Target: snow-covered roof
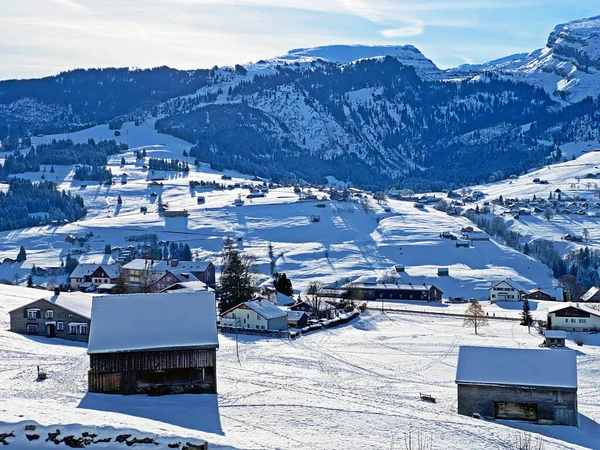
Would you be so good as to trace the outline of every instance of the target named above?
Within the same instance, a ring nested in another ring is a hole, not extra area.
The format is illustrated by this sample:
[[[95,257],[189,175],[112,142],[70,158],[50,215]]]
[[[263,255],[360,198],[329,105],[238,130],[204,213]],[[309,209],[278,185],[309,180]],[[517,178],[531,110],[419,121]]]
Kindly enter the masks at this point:
[[[98,267],[102,267],[102,268],[111,279],[119,276],[120,271],[120,267],[115,264],[93,264],[85,263],[83,264],[79,264],[70,275],[71,278],[83,278],[86,276],[90,276]]]
[[[198,293],[182,293],[177,295],[161,294],[134,294],[94,297],[92,311],[92,324],[89,337],[88,354],[156,350],[169,350],[189,348],[218,348],[215,302],[198,299]],[[214,298],[214,293],[205,292],[210,295]]]
[[[268,301],[264,300],[265,301],[256,301],[244,302],[243,304],[264,318],[268,320],[286,316],[287,315],[285,311],[283,311],[272,303]]]
[[[520,292],[527,293],[530,291],[527,289],[519,283],[509,278],[507,278],[492,284],[492,286],[487,290],[490,290],[502,283],[506,283],[514,289]]]
[[[123,269],[136,270],[146,270],[152,267],[152,262],[151,260],[143,259],[133,259],[133,260],[123,266]]]
[[[374,283],[376,284],[366,283],[352,282],[348,287],[360,288],[364,288],[382,290],[396,290],[400,289],[405,290],[412,290],[417,291],[428,290],[435,286],[428,284],[413,284],[405,283],[401,284],[387,283]]]
[[[90,294],[79,292],[67,292],[56,295],[51,295],[51,292],[38,289],[8,286],[2,285],[2,295],[10,295],[11,298],[18,297],[23,299],[22,302],[16,302],[20,305],[12,311],[18,309],[29,304],[42,299],[47,301],[64,309],[87,318],[91,318],[92,297]]]
[[[294,321],[298,321],[304,315],[309,315],[304,311],[288,311],[287,314],[288,320]]]
[[[161,291],[161,292],[170,293],[197,292],[203,292],[205,291],[214,292],[214,290],[210,288],[204,283],[200,281],[188,281],[184,282],[179,282],[171,285]]]
[[[575,352],[568,350],[547,350],[533,349],[461,346],[459,350],[456,383],[461,384],[505,385],[514,386],[546,387],[572,389],[577,389],[577,365]]]
[[[543,333],[546,338],[555,339],[566,339],[567,335],[568,334],[564,331],[560,330],[547,330]]]
[[[600,289],[599,287],[591,287],[581,298],[582,301],[586,301],[590,300],[593,296],[597,294]]]
[[[596,316],[600,317],[600,311],[591,308],[577,303],[568,302],[564,302],[557,305],[552,306],[548,308],[548,313],[554,313],[563,309],[570,307],[572,307]]]
[[[204,272],[210,266],[210,261],[166,261],[162,260],[155,263],[153,267],[153,271],[169,271],[173,272],[174,270],[183,271],[197,271]]]
[[[282,306],[286,306],[291,305],[295,303],[295,300],[292,298],[279,292],[278,291],[276,295],[277,301],[276,299],[276,304]]]

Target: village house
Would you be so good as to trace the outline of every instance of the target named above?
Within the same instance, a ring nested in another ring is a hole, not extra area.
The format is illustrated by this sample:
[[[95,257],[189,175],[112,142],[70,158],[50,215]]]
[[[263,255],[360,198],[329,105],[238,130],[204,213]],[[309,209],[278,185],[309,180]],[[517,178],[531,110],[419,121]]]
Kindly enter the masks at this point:
[[[585,302],[600,302],[600,288],[598,287],[592,287],[581,296],[580,301]]]
[[[204,291],[214,292],[214,290],[201,281],[184,281],[182,282],[178,282],[163,289],[159,292],[175,293],[190,292],[206,292]]]
[[[305,301],[301,301],[294,304],[287,308],[291,311],[303,311],[308,313],[310,318],[319,319],[333,319],[336,315],[336,311],[335,307],[326,301],[322,300],[317,304],[318,312],[315,312],[315,306],[311,302]]]
[[[71,288],[84,290],[89,288],[96,287],[102,284],[115,284],[120,273],[120,266],[116,264],[79,264],[73,271],[69,277],[69,281]]]
[[[165,294],[133,294],[94,298],[92,309],[92,328],[89,341],[90,369],[88,373],[88,390],[92,392],[122,394],[217,393],[216,352],[219,346],[216,325],[216,315],[214,293],[207,293],[213,301],[199,301],[197,293]]]
[[[540,288],[535,288],[537,289],[530,289],[526,297],[527,299],[532,300],[552,301],[556,301],[556,297],[551,295],[550,293],[544,291]]]
[[[570,303],[561,303],[561,304],[548,308],[547,325],[547,329],[577,332],[588,332],[594,330],[600,330],[600,311],[582,305]]]
[[[257,300],[242,303],[221,314],[220,322],[222,327],[229,328],[235,328],[255,330],[278,331],[287,330],[288,326],[287,321],[287,313],[270,302],[266,300]]]
[[[17,333],[49,337],[52,338],[56,337],[68,340],[87,342],[90,328],[92,297],[88,294],[78,292],[74,293],[62,293],[53,296],[32,301],[9,312],[10,318],[10,331]]]
[[[309,314],[304,311],[287,311],[287,320],[289,328],[302,328],[308,325]]]
[[[490,302],[494,303],[498,301],[519,301],[525,298],[529,294],[529,290],[525,289],[522,285],[509,278],[508,278],[494,284],[488,289],[490,292]]]
[[[493,419],[529,421],[541,424],[578,426],[577,392],[577,364],[575,351],[557,351],[534,349],[521,349],[461,346],[459,350],[456,380],[458,395],[458,414]]]
[[[140,290],[144,288],[158,292],[175,283],[182,281],[201,281],[209,286],[214,287],[216,282],[215,273],[215,267],[212,262],[200,261],[181,261],[176,259],[155,261],[144,259],[135,259],[121,267],[128,284],[135,290]],[[168,276],[163,279],[160,279],[171,272],[172,276]],[[185,274],[189,274],[187,280],[185,280]],[[150,286],[157,284],[154,288]]]

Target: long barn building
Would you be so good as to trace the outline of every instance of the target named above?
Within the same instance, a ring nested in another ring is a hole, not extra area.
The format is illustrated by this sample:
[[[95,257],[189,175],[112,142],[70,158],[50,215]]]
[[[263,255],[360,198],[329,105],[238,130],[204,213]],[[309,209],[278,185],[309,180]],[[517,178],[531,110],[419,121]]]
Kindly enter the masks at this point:
[[[216,354],[218,346],[214,292],[205,292],[201,295],[194,293],[121,295],[95,298],[92,307],[92,324],[88,352],[90,356],[90,369],[88,377],[88,391],[93,392],[127,394],[217,393]]]

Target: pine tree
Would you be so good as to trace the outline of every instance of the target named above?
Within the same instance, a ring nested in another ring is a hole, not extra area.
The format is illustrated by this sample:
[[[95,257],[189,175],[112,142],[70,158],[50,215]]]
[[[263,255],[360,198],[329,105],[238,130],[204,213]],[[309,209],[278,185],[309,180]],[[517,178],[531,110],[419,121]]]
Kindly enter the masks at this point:
[[[52,164],[50,171],[50,173],[55,173],[55,170],[53,165]]]
[[[185,244],[183,247],[182,251],[181,249],[180,259],[184,261],[192,261],[192,253],[190,248],[188,244]]]
[[[288,279],[285,273],[280,274],[275,272],[274,278],[275,278],[274,282],[274,286],[277,292],[281,293],[292,298],[293,294],[293,289],[291,280]]]
[[[110,244],[106,244],[105,247],[104,252],[106,255],[110,255],[112,253],[112,249]]]
[[[32,286],[33,288],[33,278],[31,274],[30,273],[27,277],[27,287],[31,288]]]
[[[118,277],[116,281],[114,290],[116,294],[127,294],[131,292],[131,288],[130,287],[127,283],[124,272],[121,272]]]
[[[528,299],[524,299],[523,301],[523,305],[522,316],[521,325],[530,326],[533,321],[533,319],[531,313],[530,305]]]
[[[124,157],[122,157],[121,160],[121,166],[123,167],[126,163],[126,161]]]
[[[117,203],[118,205],[122,205],[122,199],[120,195],[118,195]]]
[[[21,246],[18,254],[16,260],[18,262],[22,262],[26,260],[27,259],[25,247]]]
[[[530,255],[530,253],[531,253],[529,248],[528,243],[525,243],[524,247],[523,252],[525,255]]]
[[[251,259],[242,257],[237,250],[225,251],[223,258],[223,268],[221,274],[219,289],[221,297],[220,308],[221,312],[226,311],[246,301],[250,301],[254,294],[254,280],[251,272],[252,266]]]
[[[73,258],[69,255],[68,254],[66,259],[65,266],[65,274],[70,275],[74,270],[77,266],[79,264],[77,259]]]

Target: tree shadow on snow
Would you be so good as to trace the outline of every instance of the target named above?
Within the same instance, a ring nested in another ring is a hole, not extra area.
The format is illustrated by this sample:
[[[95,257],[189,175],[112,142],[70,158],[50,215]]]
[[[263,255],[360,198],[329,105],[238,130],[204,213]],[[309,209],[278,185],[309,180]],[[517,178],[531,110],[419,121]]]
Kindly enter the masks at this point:
[[[170,424],[184,428],[220,435],[224,435],[221,424],[217,395],[209,394],[196,395],[190,394],[169,395],[157,397],[142,395],[118,395],[87,393],[79,403],[78,408],[92,410],[118,413],[157,421]]]
[[[494,304],[501,309],[510,310],[519,310],[519,311],[523,309],[523,301],[499,301]],[[531,311],[536,311],[538,306],[537,302],[531,300],[529,303]]]
[[[579,414],[579,427],[564,426],[558,425],[540,425],[526,422],[497,420],[497,422],[514,429],[535,433],[554,439],[560,440],[575,445],[581,446],[587,448],[600,448],[600,424],[591,419],[583,414]]]

